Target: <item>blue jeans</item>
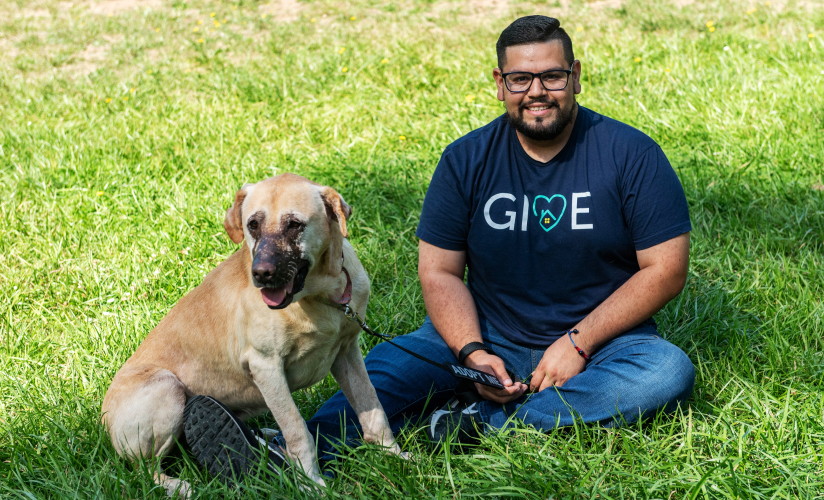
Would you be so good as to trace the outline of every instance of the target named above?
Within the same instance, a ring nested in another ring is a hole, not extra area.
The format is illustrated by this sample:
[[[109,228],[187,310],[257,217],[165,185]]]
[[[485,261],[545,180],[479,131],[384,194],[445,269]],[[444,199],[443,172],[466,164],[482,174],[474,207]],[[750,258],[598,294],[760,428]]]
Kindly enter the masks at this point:
[[[543,431],[571,425],[576,421],[611,426],[629,423],[662,410],[671,410],[690,396],[694,380],[694,367],[684,352],[659,336],[654,326],[645,323],[608,342],[592,355],[583,372],[568,380],[564,385],[529,394],[507,404],[483,401],[478,404],[480,420],[492,428],[505,428],[514,418]],[[367,370],[395,434],[408,422],[417,423],[452,397],[460,382],[449,373],[416,358],[385,342],[376,346],[365,358]],[[352,443],[361,434],[357,418],[343,394],[338,390],[307,423],[318,444],[321,461],[332,459],[335,445],[340,442]],[[545,351],[514,344],[489,324],[481,320],[482,337],[504,361],[516,380],[523,380],[535,369]],[[456,363],[456,359],[428,318],[417,331],[397,337],[393,341],[436,362]]]

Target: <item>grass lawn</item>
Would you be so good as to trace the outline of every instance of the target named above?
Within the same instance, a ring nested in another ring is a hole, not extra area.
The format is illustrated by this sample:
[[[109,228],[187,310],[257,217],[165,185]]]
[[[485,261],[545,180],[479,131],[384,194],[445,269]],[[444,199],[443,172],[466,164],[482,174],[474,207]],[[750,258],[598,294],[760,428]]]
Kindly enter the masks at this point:
[[[571,34],[583,68],[581,104],[639,128],[661,143],[685,186],[694,227],[690,274],[685,291],[656,316],[663,334],[686,351],[697,368],[696,390],[683,412],[620,429],[577,427],[544,435],[525,427],[488,437],[472,452],[458,455],[450,446],[435,449],[412,427],[398,438],[415,459],[404,462],[364,446],[339,463],[324,493],[329,498],[440,498],[484,496],[526,498],[824,498],[824,30],[824,5],[815,1],[608,0],[541,2],[469,0],[385,2],[160,0],[0,0],[0,151],[0,498],[164,498],[152,481],[150,463],[134,466],[116,456],[99,421],[100,404],[112,376],[169,308],[236,248],[222,230],[223,215],[240,185],[288,170],[336,187],[356,210],[350,224],[351,239],[374,282],[368,322],[377,331],[396,334],[414,330],[425,316],[416,274],[416,225],[425,189],[445,145],[502,113],[491,76],[496,37],[517,15],[554,14]],[[301,477],[249,479],[239,491],[228,491],[184,456],[171,462],[175,474],[194,483],[195,497],[312,498],[320,492],[300,490]],[[331,378],[294,396],[308,417],[337,387]],[[363,338],[364,351],[375,341]]]

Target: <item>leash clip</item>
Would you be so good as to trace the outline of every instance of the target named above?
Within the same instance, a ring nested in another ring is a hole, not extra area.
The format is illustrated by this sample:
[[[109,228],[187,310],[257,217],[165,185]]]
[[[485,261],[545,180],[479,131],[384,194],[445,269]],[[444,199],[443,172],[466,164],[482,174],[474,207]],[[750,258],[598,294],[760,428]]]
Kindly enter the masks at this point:
[[[342,306],[342,311],[347,318],[351,320],[357,320],[357,315],[353,309],[352,309],[348,303],[340,305]]]

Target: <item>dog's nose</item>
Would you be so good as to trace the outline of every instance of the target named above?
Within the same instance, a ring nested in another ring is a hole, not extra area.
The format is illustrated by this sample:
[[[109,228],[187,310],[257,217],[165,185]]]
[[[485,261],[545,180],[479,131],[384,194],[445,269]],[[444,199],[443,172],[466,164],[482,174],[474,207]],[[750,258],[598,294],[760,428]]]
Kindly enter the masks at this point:
[[[276,274],[277,268],[273,263],[264,261],[262,262],[256,262],[252,269],[252,274],[256,282],[263,284],[268,284],[272,282]]]

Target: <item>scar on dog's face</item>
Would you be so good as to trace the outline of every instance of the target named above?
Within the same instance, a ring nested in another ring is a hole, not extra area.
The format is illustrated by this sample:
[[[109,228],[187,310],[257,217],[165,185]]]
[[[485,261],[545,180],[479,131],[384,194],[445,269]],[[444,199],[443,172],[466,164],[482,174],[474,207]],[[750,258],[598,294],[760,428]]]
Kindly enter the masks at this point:
[[[342,251],[342,239],[348,236],[346,222],[352,210],[334,189],[316,184],[294,174],[283,174],[254,184],[246,184],[236,193],[234,205],[227,211],[224,225],[231,239],[237,243],[245,240],[260,271],[255,277],[257,286],[279,286],[294,274],[285,266],[290,262],[299,269],[304,261],[312,269],[319,262],[323,263],[322,271],[335,274],[340,272]],[[263,270],[267,262],[281,265],[279,270]]]

